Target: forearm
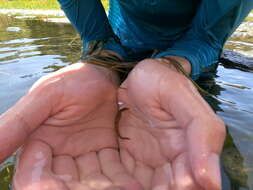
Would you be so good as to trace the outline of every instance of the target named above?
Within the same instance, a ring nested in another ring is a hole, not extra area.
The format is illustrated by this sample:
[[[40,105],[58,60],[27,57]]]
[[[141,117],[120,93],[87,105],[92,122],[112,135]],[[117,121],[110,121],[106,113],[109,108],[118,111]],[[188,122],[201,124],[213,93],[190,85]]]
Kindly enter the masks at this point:
[[[100,0],[58,0],[61,5],[61,7],[73,25],[79,33],[83,41],[86,42],[93,40],[98,40],[103,39],[109,37],[113,35],[107,16]]]
[[[99,52],[101,50],[108,53],[116,55],[120,59],[122,59],[121,55],[123,50],[122,49],[121,44],[117,42],[114,38],[115,36],[112,30],[108,20],[107,16],[100,0],[58,0],[62,8],[74,27],[78,31],[83,42],[83,55],[84,57],[91,54]],[[94,48],[95,52],[91,52]],[[112,74],[115,75],[117,74]]]
[[[187,70],[193,80],[196,80],[202,73],[210,71],[217,65],[218,60],[220,53],[222,49],[217,47],[216,49],[204,40],[192,39],[185,39],[187,40],[182,40],[177,42],[174,46],[163,52],[157,55],[156,54],[156,58],[163,57],[178,57],[182,58],[178,61],[184,64],[185,65],[187,61],[192,69],[187,68]]]
[[[215,70],[220,55],[224,44],[228,38],[244,19],[253,6],[253,1],[251,0],[240,1],[238,0],[227,2],[216,0],[203,0],[200,5],[195,17],[189,27],[189,30],[185,32],[180,39],[175,42],[172,47],[170,47],[166,50],[156,55],[155,58],[163,57],[168,56],[176,56],[181,57],[189,61],[191,65],[191,78],[195,80],[203,73]]]
[[[157,60],[158,62],[166,65],[171,69],[176,70],[174,71],[178,71],[177,67],[175,66],[179,64],[180,64],[180,67],[182,67],[185,73],[185,74],[190,75],[191,73],[192,68],[191,64],[188,60],[183,57],[175,56],[164,56],[166,57],[157,58]]]

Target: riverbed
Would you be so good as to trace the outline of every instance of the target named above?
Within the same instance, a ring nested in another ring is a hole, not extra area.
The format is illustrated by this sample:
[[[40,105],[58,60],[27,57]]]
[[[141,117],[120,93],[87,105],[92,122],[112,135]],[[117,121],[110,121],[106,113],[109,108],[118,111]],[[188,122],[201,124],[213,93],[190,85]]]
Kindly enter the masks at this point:
[[[203,79],[199,84],[213,96],[206,99],[219,116],[224,120],[227,126],[228,134],[221,159],[223,188],[225,190],[253,190],[253,103],[253,37],[251,33],[251,27],[253,29],[253,22],[249,19],[240,27],[226,45],[225,57],[227,61],[222,61],[219,65],[215,77]],[[79,60],[81,43],[78,38],[75,32],[69,23],[61,22],[57,22],[57,18],[39,18],[32,16],[14,16],[0,15],[0,114],[4,112],[18,100],[31,86],[40,77]],[[11,156],[4,164],[0,165],[0,190],[11,190],[11,181],[15,160],[15,156]]]

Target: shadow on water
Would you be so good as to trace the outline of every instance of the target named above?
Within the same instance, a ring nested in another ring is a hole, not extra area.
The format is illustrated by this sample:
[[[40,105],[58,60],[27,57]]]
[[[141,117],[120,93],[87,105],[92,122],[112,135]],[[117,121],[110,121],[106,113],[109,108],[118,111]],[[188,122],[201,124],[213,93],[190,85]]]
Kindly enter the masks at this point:
[[[0,14],[0,113],[5,111],[17,101],[29,88],[37,79],[49,72],[52,72],[62,67],[75,62],[79,60],[81,43],[76,38],[76,33],[69,24],[45,22],[37,19],[17,19]],[[226,59],[222,59],[215,76],[206,76],[201,78],[198,82],[200,86],[220,100],[210,97],[204,97],[216,112],[226,122],[228,133],[221,158],[223,190],[248,190],[253,189],[253,151],[253,132],[252,128],[253,120],[253,80],[252,69],[240,63],[243,62],[250,63],[247,59],[241,55],[231,56],[231,54],[226,54]],[[15,157],[13,156],[0,166],[0,190],[7,190],[11,188],[10,185],[14,169]],[[244,39],[240,39],[243,44],[243,50],[252,51],[253,42]],[[228,44],[238,44],[238,39],[231,39]],[[231,57],[236,57],[238,63],[234,64],[235,60],[226,60]],[[229,49],[229,45],[225,46]]]

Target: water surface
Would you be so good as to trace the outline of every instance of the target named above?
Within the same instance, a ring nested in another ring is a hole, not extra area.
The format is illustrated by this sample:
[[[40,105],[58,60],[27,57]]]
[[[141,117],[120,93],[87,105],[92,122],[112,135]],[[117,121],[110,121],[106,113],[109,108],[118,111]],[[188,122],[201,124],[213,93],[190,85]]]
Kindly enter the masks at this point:
[[[31,86],[37,79],[46,74],[54,71],[62,67],[78,61],[80,54],[80,47],[81,43],[77,40],[75,30],[68,24],[47,22],[34,18],[28,18],[16,19],[8,16],[0,15],[0,113],[4,112],[18,100]],[[204,80],[199,84],[217,98],[206,97],[206,99],[217,113],[225,121],[228,130],[228,134],[223,153],[221,157],[222,166],[223,190],[248,190],[253,189],[253,105],[253,70],[246,67],[239,67],[220,63],[215,77]],[[239,35],[237,34],[227,43],[226,48],[235,50],[245,55],[253,55],[253,37],[251,38],[247,35]],[[13,156],[0,166],[0,190],[7,190],[11,188],[10,184],[13,172],[15,157]]]

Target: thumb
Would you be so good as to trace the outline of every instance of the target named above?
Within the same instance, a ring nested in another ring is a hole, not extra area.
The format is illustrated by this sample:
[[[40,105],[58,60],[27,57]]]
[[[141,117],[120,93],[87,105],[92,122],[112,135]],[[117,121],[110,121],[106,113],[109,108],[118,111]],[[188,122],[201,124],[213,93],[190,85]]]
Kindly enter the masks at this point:
[[[223,146],[225,134],[225,128],[222,122],[215,121],[210,121],[202,125],[196,123],[188,128],[187,131],[188,140],[190,153],[190,161],[194,177],[198,184],[204,188],[202,189],[209,190],[221,190],[220,162],[219,157]]]
[[[20,99],[15,105],[0,116],[0,163],[2,162],[22,145],[27,137],[44,121],[52,114],[52,110],[54,106],[57,102],[60,92],[59,87],[59,82],[60,78],[53,75],[49,75],[42,78],[34,84],[27,94]]]

